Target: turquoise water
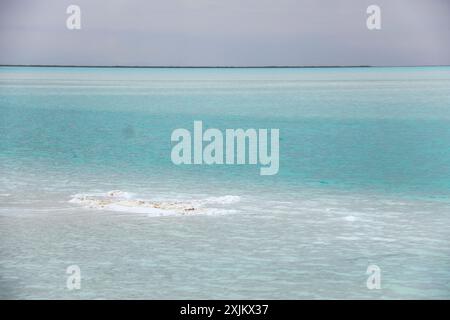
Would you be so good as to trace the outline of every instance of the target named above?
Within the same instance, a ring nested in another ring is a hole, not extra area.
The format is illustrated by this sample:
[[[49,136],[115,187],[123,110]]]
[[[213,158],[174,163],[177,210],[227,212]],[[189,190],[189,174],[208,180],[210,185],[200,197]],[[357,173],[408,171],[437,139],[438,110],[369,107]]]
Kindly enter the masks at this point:
[[[222,69],[14,68],[3,67],[0,71],[0,295],[4,298],[382,298],[450,298],[450,89],[450,68]],[[172,131],[177,128],[193,129],[193,120],[202,120],[205,128],[278,128],[280,132],[280,170],[276,176],[259,176],[259,165],[175,166],[170,159]],[[66,267],[77,264],[82,271],[82,289],[70,292],[66,287]],[[372,264],[379,265],[382,273],[382,290],[367,290],[365,269]],[[157,212],[148,207],[156,202],[166,209]],[[195,207],[194,213],[183,214],[186,207]],[[113,198],[106,193],[120,189]]]

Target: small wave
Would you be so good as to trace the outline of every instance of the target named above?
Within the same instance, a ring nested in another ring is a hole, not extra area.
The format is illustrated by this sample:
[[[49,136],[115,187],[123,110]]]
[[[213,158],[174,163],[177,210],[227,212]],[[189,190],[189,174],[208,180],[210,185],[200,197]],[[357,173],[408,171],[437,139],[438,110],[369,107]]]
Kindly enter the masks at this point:
[[[354,216],[351,215],[347,216],[346,216],[343,218],[345,221],[352,222],[356,221],[358,219]]]
[[[228,195],[220,197],[210,197],[203,199],[184,201],[157,201],[137,198],[134,194],[118,190],[114,190],[105,193],[85,194],[74,194],[69,202],[82,205],[82,206],[95,209],[146,214],[150,216],[181,215],[212,214],[219,214],[237,212],[233,210],[221,208],[216,208],[209,205],[225,205],[239,202],[241,197]]]
[[[355,241],[360,240],[360,238],[355,236],[337,236],[336,239],[347,241]]]

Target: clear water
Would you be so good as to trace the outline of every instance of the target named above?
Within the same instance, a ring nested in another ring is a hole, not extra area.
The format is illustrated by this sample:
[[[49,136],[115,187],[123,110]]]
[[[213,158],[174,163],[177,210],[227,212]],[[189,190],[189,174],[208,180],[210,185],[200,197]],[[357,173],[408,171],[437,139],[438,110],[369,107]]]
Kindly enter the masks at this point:
[[[0,69],[0,298],[223,298],[365,298],[450,298],[450,68],[232,69],[165,69],[4,68]],[[181,128],[192,130],[193,120],[202,120],[205,127],[226,128],[280,128],[280,172],[274,176],[259,176],[259,166],[174,166],[170,159],[172,129]],[[198,205],[203,209],[187,215],[169,211],[160,216],[139,207],[93,207],[73,202],[74,195],[98,196],[112,190],[130,193],[132,198],[165,203],[178,202]],[[66,267],[76,264],[82,269],[81,290],[66,289]],[[366,269],[371,263],[381,267],[381,290],[368,290]]]

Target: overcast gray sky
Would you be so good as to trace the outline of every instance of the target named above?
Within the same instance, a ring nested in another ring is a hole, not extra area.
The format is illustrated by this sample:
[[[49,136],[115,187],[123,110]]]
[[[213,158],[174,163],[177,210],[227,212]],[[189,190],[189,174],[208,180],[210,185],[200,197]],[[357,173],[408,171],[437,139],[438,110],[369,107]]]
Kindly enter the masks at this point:
[[[450,65],[450,0],[104,0],[0,0],[0,64],[112,65],[175,66],[232,66],[385,65]],[[366,8],[372,4],[380,5],[382,12],[382,30],[371,31],[366,28]],[[81,30],[67,30],[66,25],[66,9],[71,3],[81,6]]]

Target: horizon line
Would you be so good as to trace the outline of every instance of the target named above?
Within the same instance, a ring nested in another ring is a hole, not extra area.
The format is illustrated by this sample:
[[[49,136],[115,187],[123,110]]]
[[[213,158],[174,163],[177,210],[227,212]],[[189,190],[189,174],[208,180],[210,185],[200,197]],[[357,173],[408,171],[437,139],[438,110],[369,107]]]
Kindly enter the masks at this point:
[[[386,68],[390,67],[394,68],[405,67],[450,67],[450,65],[322,65],[324,66],[316,65],[309,66],[305,65],[284,65],[276,66],[278,65],[256,66],[188,66],[163,66],[141,65],[63,65],[41,64],[0,64],[0,67],[54,67],[61,68],[65,67],[78,68],[199,68],[203,69],[212,68],[279,68]]]

